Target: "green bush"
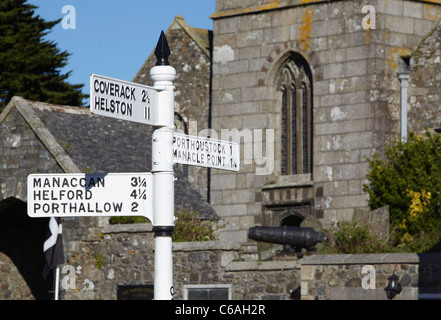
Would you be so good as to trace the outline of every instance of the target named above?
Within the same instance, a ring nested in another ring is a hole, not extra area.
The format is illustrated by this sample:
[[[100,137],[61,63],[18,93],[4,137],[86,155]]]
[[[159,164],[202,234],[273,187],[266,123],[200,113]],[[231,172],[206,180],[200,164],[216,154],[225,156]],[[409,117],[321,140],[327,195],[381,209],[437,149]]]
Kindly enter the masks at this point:
[[[109,219],[109,223],[112,224],[129,224],[146,223],[150,221],[146,218],[141,216],[114,216]]]
[[[198,241],[207,241],[215,239],[214,232],[215,230],[213,221],[209,220],[201,220],[197,211],[181,211],[176,213],[175,229],[173,235],[173,242]],[[150,222],[146,217],[125,216],[116,216],[109,219],[110,224],[122,224],[145,223]]]
[[[199,216],[198,211],[181,211],[183,212],[178,212],[176,221],[175,222],[175,228],[173,236],[173,241],[177,242],[196,241],[207,241],[214,240],[214,228],[212,220],[202,220]]]
[[[425,136],[409,133],[408,141],[404,143],[398,140],[386,147],[384,161],[375,153],[369,161],[369,170],[367,177],[369,183],[364,185],[364,191],[369,193],[369,204],[372,210],[386,205],[390,206],[390,225],[396,236],[395,246],[405,248],[409,251],[418,252],[427,251],[434,247],[441,239],[441,136],[427,131]]]
[[[363,254],[374,253],[393,252],[398,250],[393,246],[394,242],[394,236],[393,234],[386,238],[382,239],[372,234],[368,227],[361,226],[354,222],[351,223],[347,222],[339,222],[328,235],[329,240],[326,244],[322,252],[325,254]]]

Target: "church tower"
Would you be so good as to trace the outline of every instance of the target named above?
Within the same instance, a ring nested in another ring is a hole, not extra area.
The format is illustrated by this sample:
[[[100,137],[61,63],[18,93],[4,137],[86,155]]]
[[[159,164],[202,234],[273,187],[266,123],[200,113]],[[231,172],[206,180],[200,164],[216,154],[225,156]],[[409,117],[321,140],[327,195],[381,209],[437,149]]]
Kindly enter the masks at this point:
[[[411,60],[407,59],[438,21],[441,6],[435,1],[384,0],[360,1],[288,0],[284,1],[264,0],[216,0],[216,12],[210,17],[214,20],[212,72],[212,123],[214,131],[241,141],[241,169],[239,173],[222,172],[217,170],[211,172],[211,204],[219,216],[227,221],[221,240],[247,243],[247,229],[255,225],[299,225],[304,218],[311,216],[317,218],[326,229],[337,221],[351,219],[355,208],[367,208],[367,194],[363,192],[368,166],[367,158],[377,151],[381,155],[385,145],[400,133],[400,81],[397,72]]]

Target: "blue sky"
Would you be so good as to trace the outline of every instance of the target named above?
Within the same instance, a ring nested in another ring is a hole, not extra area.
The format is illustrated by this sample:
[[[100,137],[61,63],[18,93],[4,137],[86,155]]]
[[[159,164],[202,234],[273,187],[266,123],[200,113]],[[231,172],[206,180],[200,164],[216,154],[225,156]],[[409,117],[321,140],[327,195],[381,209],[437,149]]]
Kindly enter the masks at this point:
[[[73,22],[67,20],[68,16],[75,17],[75,29],[65,29],[60,21],[44,39],[55,41],[59,50],[71,53],[66,67],[62,69],[62,73],[72,70],[72,74],[67,80],[73,84],[84,84],[83,93],[89,94],[89,76],[93,73],[123,80],[131,81],[156,45],[162,30],[166,31],[176,15],[182,15],[190,26],[213,30],[213,24],[209,16],[215,12],[215,0],[164,0],[160,1],[152,0],[28,0],[28,3],[37,6],[36,13],[47,21],[51,21],[64,18],[67,24]],[[71,5],[75,10],[75,16],[71,10],[62,13],[63,7]]]

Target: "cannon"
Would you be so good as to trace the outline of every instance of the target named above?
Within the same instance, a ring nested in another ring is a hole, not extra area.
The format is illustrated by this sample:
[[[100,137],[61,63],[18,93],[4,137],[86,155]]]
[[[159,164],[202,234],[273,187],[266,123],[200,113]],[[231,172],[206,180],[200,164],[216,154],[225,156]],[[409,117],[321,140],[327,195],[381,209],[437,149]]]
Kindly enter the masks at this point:
[[[323,233],[314,231],[314,229],[310,227],[293,227],[285,226],[279,227],[257,226],[249,229],[249,238],[257,241],[280,244],[283,244],[283,253],[294,253],[304,248],[308,250],[312,249],[318,242],[327,242],[328,238]]]

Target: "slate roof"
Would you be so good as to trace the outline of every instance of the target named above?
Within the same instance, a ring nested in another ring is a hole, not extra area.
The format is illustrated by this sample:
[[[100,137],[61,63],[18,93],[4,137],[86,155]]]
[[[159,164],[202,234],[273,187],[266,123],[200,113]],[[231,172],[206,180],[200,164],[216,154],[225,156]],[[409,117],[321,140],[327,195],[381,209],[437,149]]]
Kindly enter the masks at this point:
[[[63,106],[31,101],[18,97],[13,97],[13,104],[20,105],[18,109],[32,128],[36,131],[45,131],[44,139],[40,138],[48,149],[52,149],[62,147],[78,169],[71,165],[66,171],[117,173],[118,172],[151,172],[151,142],[152,126],[98,116],[91,114],[88,108],[82,108]],[[203,219],[219,219],[215,212],[179,170],[175,169],[175,205],[176,209],[186,209],[197,210]]]
[[[36,114],[74,161],[82,172],[149,172],[151,168],[150,154],[151,150],[151,134],[152,128],[141,124],[98,116],[89,113],[87,109],[73,108],[65,108],[68,112],[54,108],[49,105],[35,104],[34,109]]]

